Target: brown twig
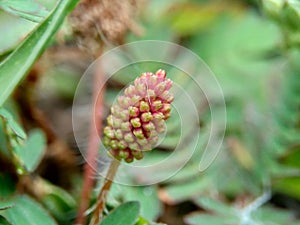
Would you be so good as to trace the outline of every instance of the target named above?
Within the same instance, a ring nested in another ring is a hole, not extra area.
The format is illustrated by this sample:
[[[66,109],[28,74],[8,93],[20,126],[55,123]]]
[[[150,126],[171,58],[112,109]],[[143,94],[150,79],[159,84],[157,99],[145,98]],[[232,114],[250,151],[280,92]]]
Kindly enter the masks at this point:
[[[100,94],[99,92],[99,88],[103,82],[103,74],[100,68],[97,68],[94,76],[93,98],[94,106],[93,115],[91,118],[90,131],[88,147],[87,152],[87,156],[86,160],[87,162],[84,166],[84,179],[81,194],[78,213],[77,215],[76,224],[85,224],[86,219],[84,214],[89,206],[90,195],[94,185],[95,169],[97,167],[98,149],[100,141],[99,136],[101,135],[102,125],[102,113],[103,101],[105,89],[104,84]]]
[[[96,206],[91,220],[90,225],[98,225],[99,223],[102,219],[103,212],[105,205],[107,197],[107,196],[116,173],[119,166],[119,161],[115,159],[111,162],[111,164],[108,170],[104,184],[97,198]]]

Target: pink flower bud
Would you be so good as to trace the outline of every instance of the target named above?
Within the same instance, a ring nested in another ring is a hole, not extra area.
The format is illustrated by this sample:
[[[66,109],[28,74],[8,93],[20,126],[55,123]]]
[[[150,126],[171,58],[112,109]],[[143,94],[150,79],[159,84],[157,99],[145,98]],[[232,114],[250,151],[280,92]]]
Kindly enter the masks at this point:
[[[123,159],[127,162],[131,162],[135,159],[139,160],[143,158],[144,151],[150,151],[158,143],[158,135],[165,131],[165,121],[170,115],[171,107],[170,103],[173,101],[174,97],[170,92],[170,88],[172,87],[172,81],[166,78],[166,72],[160,69],[154,74],[150,72],[143,73],[140,77],[136,78],[133,85],[128,86],[125,90],[123,96],[119,96],[115,105],[111,106],[111,115],[108,116],[107,121],[107,125],[104,129],[104,136],[103,141],[104,145],[110,148],[109,154],[119,160]]]
[[[128,109],[130,118],[131,117],[135,117],[139,115],[139,109],[138,108],[133,106],[129,106]]]
[[[150,111],[150,107],[148,103],[149,102],[141,101],[140,103],[140,107],[139,108],[141,112],[149,112]]]
[[[139,139],[144,139],[145,138],[143,132],[144,131],[140,128],[136,129],[134,129],[133,132],[134,136]]]
[[[136,128],[141,127],[142,123],[141,125],[141,121],[140,118],[133,118],[135,119],[131,119],[130,121],[133,127]]]
[[[146,113],[142,113],[141,116],[141,121],[144,122],[148,122],[152,120],[153,118],[152,114],[150,113],[152,112],[144,112]]]

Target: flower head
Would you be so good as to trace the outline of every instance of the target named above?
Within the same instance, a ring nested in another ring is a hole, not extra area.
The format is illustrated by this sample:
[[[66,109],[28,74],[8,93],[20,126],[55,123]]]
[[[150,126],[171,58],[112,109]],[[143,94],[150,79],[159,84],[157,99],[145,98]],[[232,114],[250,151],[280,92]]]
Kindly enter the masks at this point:
[[[172,81],[166,78],[166,72],[160,69],[155,74],[148,72],[141,74],[141,76],[135,79],[134,84],[126,88],[123,95],[118,97],[116,104],[111,107],[111,113],[107,119],[107,125],[104,129],[104,145],[110,148],[109,153],[114,157],[119,160],[123,159],[127,162],[131,162],[135,159],[139,160],[143,158],[143,152],[152,150],[153,146],[157,145],[158,139],[158,135],[165,131],[165,120],[170,117],[171,105],[169,104],[173,101],[174,97],[169,91],[172,86]]]

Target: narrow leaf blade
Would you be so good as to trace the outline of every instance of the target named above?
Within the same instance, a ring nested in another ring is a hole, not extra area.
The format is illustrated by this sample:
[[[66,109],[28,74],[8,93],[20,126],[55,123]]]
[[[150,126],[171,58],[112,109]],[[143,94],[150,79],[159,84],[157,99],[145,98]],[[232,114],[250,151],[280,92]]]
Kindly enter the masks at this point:
[[[78,0],[61,0],[49,17],[42,22],[28,37],[25,41],[0,64],[0,106],[4,105],[3,104],[13,91],[18,84],[24,77],[31,67],[36,60],[48,45],[52,37],[56,32],[62,23],[63,20],[66,16],[73,8],[77,4]]]
[[[0,117],[2,117],[6,122],[9,126],[11,130],[15,133],[15,135],[22,139],[26,139],[26,134],[19,124],[16,122],[10,112],[3,108],[0,108]]]

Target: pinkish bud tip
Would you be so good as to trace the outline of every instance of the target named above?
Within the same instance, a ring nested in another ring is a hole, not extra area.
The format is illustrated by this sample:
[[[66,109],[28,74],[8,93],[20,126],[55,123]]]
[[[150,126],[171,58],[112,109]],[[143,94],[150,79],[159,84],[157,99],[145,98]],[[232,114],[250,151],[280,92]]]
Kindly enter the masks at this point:
[[[142,73],[141,76],[135,79],[134,84],[126,88],[123,96],[118,97],[116,104],[111,107],[111,114],[107,119],[107,125],[104,129],[104,135],[103,144],[109,148],[110,155],[119,160],[123,160],[128,163],[133,161],[134,159],[139,160],[143,158],[144,151],[150,151],[157,143],[159,134],[165,131],[165,120],[169,118],[171,109],[171,105],[170,105],[174,98],[173,94],[169,93],[172,86],[172,81],[166,78],[166,72],[160,68],[155,74],[148,72]]]

